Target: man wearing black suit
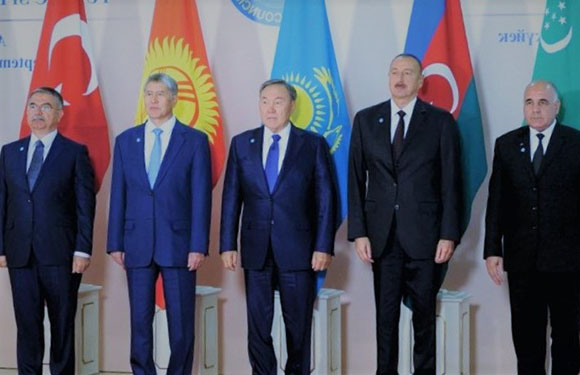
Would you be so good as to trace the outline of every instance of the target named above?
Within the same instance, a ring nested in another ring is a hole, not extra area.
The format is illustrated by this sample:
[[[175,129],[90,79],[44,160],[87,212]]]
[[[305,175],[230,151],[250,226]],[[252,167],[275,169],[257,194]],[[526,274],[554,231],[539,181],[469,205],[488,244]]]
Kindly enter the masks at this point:
[[[77,294],[82,274],[89,265],[92,248],[93,223],[95,210],[95,190],[94,175],[86,147],[64,137],[58,133],[57,126],[63,115],[63,99],[57,91],[48,87],[42,87],[32,91],[27,103],[26,114],[31,132],[30,136],[4,146],[0,156],[0,267],[8,266],[17,328],[17,361],[19,374],[41,374],[44,349],[43,324],[45,303],[48,310],[51,328],[50,373],[55,374],[74,374],[74,324],[77,301]]]
[[[409,295],[413,307],[414,349],[414,374],[435,374],[435,309],[437,289],[436,275],[440,264],[449,260],[460,237],[461,188],[459,135],[455,122],[450,113],[432,106],[416,98],[423,81],[420,62],[414,55],[400,54],[392,60],[389,73],[390,100],[362,110],[356,114],[350,143],[348,201],[349,206],[348,239],[355,242],[356,254],[366,263],[372,263],[376,308],[377,342],[377,374],[397,374],[398,362],[398,327],[402,295]]]
[[[489,185],[484,252],[488,273],[496,285],[502,285],[504,268],[508,275],[513,338],[518,364],[518,374],[545,374],[547,316],[550,315],[552,346],[552,374],[578,374],[580,367],[580,349],[577,318],[579,309],[580,267],[580,132],[557,122],[556,117],[561,106],[556,89],[550,82],[538,81],[529,84],[524,91],[524,114],[527,126],[518,128],[498,138],[495,145],[493,169]]]
[[[220,252],[225,268],[232,271],[236,269],[239,219],[243,207],[241,226],[241,259],[245,277],[248,321],[248,348],[253,375],[277,375],[277,366],[271,334],[274,305],[274,289],[279,290],[286,331],[288,358],[285,367],[285,374],[310,375],[311,340],[311,327],[316,288],[314,272],[324,270],[329,266],[334,249],[335,217],[335,195],[329,149],[324,137],[295,127],[290,121],[297,94],[295,88],[283,80],[274,79],[264,83],[260,90],[259,106],[263,126],[245,132],[232,139],[228,160],[223,191],[220,242]]]

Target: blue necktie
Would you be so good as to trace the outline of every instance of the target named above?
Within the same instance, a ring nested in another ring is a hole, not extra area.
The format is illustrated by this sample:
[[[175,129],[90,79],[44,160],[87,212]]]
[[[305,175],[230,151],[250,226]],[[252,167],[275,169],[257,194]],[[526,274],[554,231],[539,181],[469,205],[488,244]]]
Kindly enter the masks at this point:
[[[272,137],[273,141],[269,149],[266,160],[265,167],[265,172],[269,188],[271,194],[275,186],[278,175],[279,151],[279,145],[280,135],[274,134]]]
[[[164,130],[157,128],[152,131],[155,136],[154,142],[150,157],[149,164],[148,177],[151,189],[153,188],[160,169],[161,161],[161,134]]]
[[[29,189],[33,190],[35,184],[42,166],[44,157],[44,144],[38,139],[35,143],[35,149],[33,153],[32,159],[27,173]]]

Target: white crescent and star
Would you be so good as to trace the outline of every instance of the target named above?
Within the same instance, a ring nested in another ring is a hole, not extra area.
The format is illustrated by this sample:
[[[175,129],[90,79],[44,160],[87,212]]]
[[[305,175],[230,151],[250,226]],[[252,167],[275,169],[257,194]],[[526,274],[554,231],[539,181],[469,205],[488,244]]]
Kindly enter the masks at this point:
[[[557,52],[567,47],[571,40],[573,35],[573,27],[571,26],[567,34],[561,39],[553,43],[547,43],[541,36],[540,43],[545,52],[552,54]]]
[[[437,75],[443,77],[448,83],[451,89],[452,97],[452,106],[450,110],[451,113],[454,113],[459,103],[459,91],[458,87],[457,82],[450,68],[446,64],[440,63],[434,63],[427,66],[423,71],[424,79],[432,75]]]
[[[75,36],[80,36],[82,47],[88,57],[90,65],[90,78],[85,91],[84,96],[90,95],[98,86],[98,84],[94,59],[92,55],[92,50],[88,30],[88,26],[85,21],[81,20],[80,15],[77,13],[61,18],[54,26],[50,40],[48,56],[48,63],[50,67],[51,58],[55,45],[60,41],[68,37]],[[56,87],[59,92],[62,87],[62,83]]]

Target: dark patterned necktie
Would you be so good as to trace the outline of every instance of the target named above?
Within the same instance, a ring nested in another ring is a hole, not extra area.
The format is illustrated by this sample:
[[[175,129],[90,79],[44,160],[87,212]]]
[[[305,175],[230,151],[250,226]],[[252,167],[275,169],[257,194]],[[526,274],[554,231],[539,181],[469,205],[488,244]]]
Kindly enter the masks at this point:
[[[533,156],[532,162],[533,166],[534,174],[537,176],[539,172],[543,158],[544,154],[544,150],[543,146],[542,141],[544,137],[544,134],[539,133],[537,135],[539,142],[538,146]]]
[[[404,117],[406,113],[401,110],[397,113],[399,116],[399,120],[395,132],[392,144],[392,152],[393,160],[396,161],[398,160],[402,152],[404,141]]]

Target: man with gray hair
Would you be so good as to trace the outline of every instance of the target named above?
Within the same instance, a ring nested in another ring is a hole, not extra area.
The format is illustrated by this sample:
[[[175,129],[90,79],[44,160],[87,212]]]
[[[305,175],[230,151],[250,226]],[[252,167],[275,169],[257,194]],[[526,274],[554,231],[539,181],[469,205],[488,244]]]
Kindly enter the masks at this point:
[[[115,145],[110,205],[107,250],[113,260],[126,270],[129,290],[131,326],[131,365],[134,374],[154,374],[152,322],[155,309],[155,282],[162,275],[166,305],[171,356],[166,374],[191,374],[193,362],[196,272],[208,252],[211,211],[211,176],[209,143],[206,135],[179,122],[172,113],[177,101],[178,87],[174,79],[162,72],[149,76],[144,89],[144,100],[148,118],[145,123],[127,130],[117,137]]]
[[[295,127],[289,119],[295,106],[296,94],[294,87],[283,80],[274,79],[262,83],[259,94],[259,106],[262,125],[232,138],[223,189],[220,242],[221,258],[226,269],[233,271],[237,270],[238,257],[237,252],[239,220],[241,214],[241,261],[245,276],[248,324],[248,350],[253,374],[275,375],[278,371],[271,335],[274,307],[274,291],[278,288],[286,329],[287,361],[284,367],[286,374],[301,375],[310,374],[311,354],[311,327],[316,285],[315,271],[325,270],[330,264],[334,248],[335,218],[335,193],[328,145],[322,136]]]
[[[509,132],[496,140],[492,173],[489,185],[484,252],[488,272],[494,283],[501,286],[507,271],[512,323],[512,336],[516,353],[518,374],[545,374],[547,320],[550,316],[552,344],[551,348],[552,374],[578,374],[580,367],[580,348],[577,317],[579,312],[580,268],[580,132],[558,122],[556,118],[561,104],[553,84],[546,81],[535,81],[526,86],[523,103],[526,126]]]
[[[4,146],[0,155],[0,267],[8,267],[17,329],[17,362],[19,374],[41,374],[45,344],[43,334],[44,309],[46,304],[51,328],[50,357],[50,374],[71,375],[75,374],[74,327],[78,291],[82,274],[88,268],[92,251],[93,225],[95,210],[95,191],[94,172],[89,160],[87,147],[64,137],[58,130],[58,125],[64,114],[63,97],[52,87],[41,87],[32,91],[26,104],[26,117],[31,132],[29,136]]]

